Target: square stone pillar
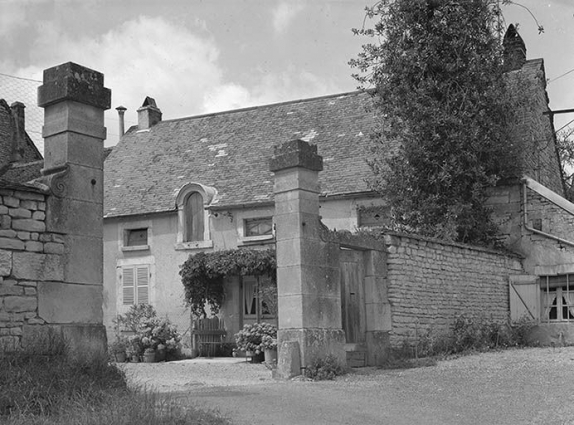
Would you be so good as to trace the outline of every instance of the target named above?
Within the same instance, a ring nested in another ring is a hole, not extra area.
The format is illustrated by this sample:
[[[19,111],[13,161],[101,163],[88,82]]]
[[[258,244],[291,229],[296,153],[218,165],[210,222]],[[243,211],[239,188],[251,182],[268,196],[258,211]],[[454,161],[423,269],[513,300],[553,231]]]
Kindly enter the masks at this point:
[[[340,282],[338,263],[338,244],[323,241],[320,236],[322,232],[319,213],[319,186],[318,175],[322,168],[322,157],[317,154],[317,147],[301,140],[293,140],[275,148],[274,156],[271,161],[270,168],[275,175],[275,183],[274,187],[277,260],[278,306],[278,345],[280,349],[279,355],[281,360],[283,341],[298,341],[300,349],[300,360],[303,368],[317,358],[322,358],[330,354],[335,356],[341,363],[345,365],[344,334],[342,328]],[[293,371],[285,371],[285,377],[291,376]]]
[[[46,230],[55,234],[60,234],[64,241],[63,270],[63,282],[39,282],[38,287],[38,314],[48,324],[61,330],[64,336],[68,335],[72,346],[79,350],[85,347],[104,349],[106,341],[102,307],[103,293],[103,142],[106,136],[104,124],[104,111],[110,108],[111,92],[105,87],[103,74],[70,62],[45,70],[42,85],[38,90],[38,103],[44,110],[43,136],[45,140],[45,157],[42,181],[50,187],[51,193],[47,200],[46,217]]]

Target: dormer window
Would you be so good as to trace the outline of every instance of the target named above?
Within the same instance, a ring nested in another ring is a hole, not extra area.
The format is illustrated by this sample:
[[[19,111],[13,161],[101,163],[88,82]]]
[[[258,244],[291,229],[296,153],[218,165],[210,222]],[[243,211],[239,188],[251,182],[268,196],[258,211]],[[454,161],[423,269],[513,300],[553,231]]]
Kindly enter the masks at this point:
[[[196,183],[188,183],[181,188],[176,198],[176,203],[178,211],[178,229],[175,249],[203,249],[212,247],[213,243],[210,239],[210,235],[209,216],[206,207],[210,205],[216,193],[216,189]]]

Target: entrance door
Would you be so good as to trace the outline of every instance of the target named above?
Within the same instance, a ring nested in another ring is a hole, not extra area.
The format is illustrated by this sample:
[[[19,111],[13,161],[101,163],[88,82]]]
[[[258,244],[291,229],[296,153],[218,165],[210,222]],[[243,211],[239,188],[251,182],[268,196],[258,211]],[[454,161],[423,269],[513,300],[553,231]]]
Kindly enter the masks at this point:
[[[365,341],[365,318],[364,295],[364,274],[363,255],[361,251],[357,251],[345,249],[340,249],[340,256],[341,292],[342,319],[342,327],[345,332],[347,343],[361,343]]]

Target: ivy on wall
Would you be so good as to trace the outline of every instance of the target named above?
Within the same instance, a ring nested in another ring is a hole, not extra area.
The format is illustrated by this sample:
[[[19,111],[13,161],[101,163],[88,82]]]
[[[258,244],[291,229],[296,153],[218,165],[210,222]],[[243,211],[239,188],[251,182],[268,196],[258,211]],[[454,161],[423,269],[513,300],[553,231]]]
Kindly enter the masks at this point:
[[[224,300],[224,279],[228,276],[245,276],[249,275],[260,276],[267,275],[275,281],[276,277],[276,257],[275,250],[232,249],[205,253],[203,252],[192,255],[182,265],[179,273],[184,287],[186,304],[191,308],[192,314],[198,317],[207,317],[205,306],[209,305],[213,314],[217,314]]]

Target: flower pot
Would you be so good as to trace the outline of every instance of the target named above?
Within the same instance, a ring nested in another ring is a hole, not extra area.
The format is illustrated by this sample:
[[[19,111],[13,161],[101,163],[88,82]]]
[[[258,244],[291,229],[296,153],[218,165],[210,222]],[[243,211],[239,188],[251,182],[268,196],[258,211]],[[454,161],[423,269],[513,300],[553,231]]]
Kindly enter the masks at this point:
[[[264,352],[264,360],[267,365],[275,365],[277,362],[277,350],[275,349],[265,349]]]
[[[140,359],[138,355],[132,355],[131,360],[132,363],[139,363],[140,361]]]
[[[156,362],[166,361],[166,350],[164,349],[160,349],[156,350]]]
[[[156,360],[156,353],[154,352],[150,352],[152,353],[144,353],[143,359],[144,357],[144,363],[154,363]]]
[[[126,353],[124,352],[118,352],[113,354],[116,362],[121,363],[127,362],[126,361]]]
[[[252,351],[246,351],[246,357],[250,358],[250,361],[253,363],[262,363],[264,360],[264,354],[261,352],[258,354]]]

